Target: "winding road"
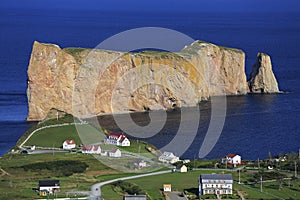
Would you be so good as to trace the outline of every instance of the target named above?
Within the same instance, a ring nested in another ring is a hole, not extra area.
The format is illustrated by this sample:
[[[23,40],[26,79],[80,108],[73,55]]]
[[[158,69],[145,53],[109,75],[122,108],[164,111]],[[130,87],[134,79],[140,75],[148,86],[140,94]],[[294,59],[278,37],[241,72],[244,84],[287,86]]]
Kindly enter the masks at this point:
[[[102,193],[101,192],[101,187],[108,184],[118,181],[121,181],[133,179],[144,177],[150,176],[164,174],[173,172],[170,170],[166,170],[164,171],[154,172],[146,174],[142,174],[128,177],[117,178],[115,179],[102,182],[97,183],[93,185],[92,184],[91,190],[90,199],[98,199],[100,198]]]

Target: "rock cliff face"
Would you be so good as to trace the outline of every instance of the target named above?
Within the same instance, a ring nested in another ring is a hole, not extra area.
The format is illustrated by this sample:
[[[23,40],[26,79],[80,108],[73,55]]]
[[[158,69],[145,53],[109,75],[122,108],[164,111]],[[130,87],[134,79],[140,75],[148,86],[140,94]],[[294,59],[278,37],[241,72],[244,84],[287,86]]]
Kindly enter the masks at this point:
[[[167,109],[177,106],[194,106],[200,101],[216,95],[239,95],[246,94],[249,90],[245,72],[245,54],[241,50],[222,47],[200,41],[196,41],[178,53],[148,51],[136,53],[125,53],[112,51],[75,48],[62,49],[56,45],[34,42],[32,53],[28,69],[28,87],[27,91],[29,111],[27,120],[43,120],[52,108],[81,117],[86,117],[103,113],[109,113],[163,109]],[[265,92],[274,90],[262,90]]]
[[[278,84],[276,79],[272,70],[272,66],[270,57],[266,54],[262,53],[258,53],[257,58],[257,60],[252,69],[252,71],[250,75],[249,84],[250,91],[254,93],[275,93],[279,92]]]

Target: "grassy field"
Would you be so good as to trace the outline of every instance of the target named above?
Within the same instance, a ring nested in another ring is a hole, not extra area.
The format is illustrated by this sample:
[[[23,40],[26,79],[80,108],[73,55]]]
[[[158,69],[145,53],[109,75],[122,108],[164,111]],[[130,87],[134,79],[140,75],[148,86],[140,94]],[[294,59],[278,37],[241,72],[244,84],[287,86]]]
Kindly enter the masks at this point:
[[[47,179],[59,179],[61,183],[61,192],[59,196],[65,197],[65,192],[73,190],[89,190],[92,184],[103,180],[102,176],[107,177],[110,175],[114,175],[119,174],[119,172],[108,167],[97,160],[93,156],[89,155],[78,154],[72,153],[58,153],[56,154],[46,154],[24,155],[13,154],[11,155],[6,155],[0,158],[1,168],[6,171],[9,175],[2,174],[0,177],[0,199],[35,199],[40,197],[31,189],[37,187],[38,180]],[[85,173],[76,174],[66,177],[58,177],[46,170],[36,171],[26,171],[20,167],[23,165],[27,165],[32,163],[56,161],[58,160],[62,160],[66,161],[71,160],[76,160],[81,161],[85,163],[89,166]]]
[[[143,190],[147,191],[147,194],[153,199],[164,199],[161,192],[163,184],[172,184],[172,190],[183,192],[183,191],[187,191],[191,193],[197,194],[198,190],[198,177],[203,173],[220,173],[223,171],[213,171],[206,170],[202,171],[190,171],[187,173],[175,173],[159,175],[130,180],[126,181],[138,185]],[[257,184],[253,185],[248,185],[238,184],[238,172],[232,172],[235,182],[233,186],[234,190],[234,195],[230,198],[239,198],[236,191],[240,191],[246,199],[257,199],[261,198],[266,199],[300,199],[300,181],[296,179],[291,181],[289,187],[286,183],[279,191],[279,182],[263,183],[263,192],[260,192],[260,185]],[[114,189],[113,185],[105,185],[102,189],[104,199],[122,199],[118,193]],[[247,172],[241,174],[245,179],[251,177],[251,173]]]
[[[52,147],[61,148],[64,141],[66,140],[73,139],[78,145],[81,144],[88,144],[100,142],[105,138],[105,135],[101,132],[92,126],[87,124],[84,124],[80,125],[71,125],[59,127],[49,128],[43,129],[37,132],[33,135],[30,138],[25,144],[26,146],[35,145],[41,147]],[[80,134],[77,133],[79,132]]]

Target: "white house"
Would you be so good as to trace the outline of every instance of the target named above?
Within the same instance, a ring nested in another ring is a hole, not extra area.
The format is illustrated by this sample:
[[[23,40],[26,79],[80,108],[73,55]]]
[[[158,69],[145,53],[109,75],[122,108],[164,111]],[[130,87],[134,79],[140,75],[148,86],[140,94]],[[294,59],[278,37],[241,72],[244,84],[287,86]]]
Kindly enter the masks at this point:
[[[166,192],[171,192],[172,191],[171,186],[171,184],[163,184],[163,191]]]
[[[171,163],[171,164],[175,163],[179,161],[179,157],[175,156],[172,152],[165,152],[159,157],[159,161],[160,161],[164,163]]]
[[[87,146],[83,146],[81,150],[83,152],[81,153],[88,154],[101,154],[102,150],[101,152],[101,147],[98,145],[89,145]]]
[[[101,156],[107,156],[108,154],[108,152],[104,150],[101,151]]]
[[[199,196],[207,194],[232,194],[232,186],[233,182],[232,175],[230,174],[201,174],[199,180]]]
[[[147,163],[143,160],[138,160],[133,164],[138,168],[140,168],[147,167]]]
[[[182,173],[187,172],[187,170],[188,170],[186,166],[182,164],[176,166],[176,170],[177,172],[181,172]]]
[[[41,196],[46,196],[48,194],[52,194],[60,191],[60,184],[59,180],[41,180],[39,181],[38,190]]]
[[[129,140],[124,133],[110,133],[106,139],[103,141],[106,143],[115,145],[120,146],[130,146],[130,142]]]
[[[63,144],[63,149],[66,150],[70,150],[76,147],[76,144],[74,140],[65,140]]]
[[[227,164],[237,166],[235,165],[239,165],[242,164],[241,160],[241,156],[236,154],[228,154],[225,159],[226,159]]]
[[[118,149],[113,149],[109,152],[109,156],[112,157],[121,157],[121,151]]]

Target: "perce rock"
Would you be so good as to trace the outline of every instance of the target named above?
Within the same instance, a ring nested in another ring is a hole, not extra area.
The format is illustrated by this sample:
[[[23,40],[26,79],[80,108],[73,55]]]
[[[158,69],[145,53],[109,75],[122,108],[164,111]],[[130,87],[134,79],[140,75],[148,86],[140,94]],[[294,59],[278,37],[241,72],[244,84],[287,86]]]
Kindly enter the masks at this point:
[[[250,75],[249,84],[250,91],[254,93],[275,93],[279,92],[278,84],[274,74],[272,70],[272,66],[270,56],[266,54],[262,53],[258,53],[257,57],[257,61],[254,65],[252,69],[252,71]]]
[[[237,49],[227,48],[200,41],[196,41],[177,53],[148,51],[136,53],[136,52],[125,53],[113,51],[76,48],[70,48],[62,49],[57,45],[34,42],[28,69],[28,87],[27,91],[29,112],[27,119],[31,121],[35,120],[39,121],[44,119],[52,108],[80,117],[87,117],[107,113],[118,113],[132,111],[139,111],[163,109],[169,109],[175,107],[194,106],[201,101],[213,96],[226,95],[243,95],[250,92],[245,73],[245,55],[243,51]],[[262,92],[274,92],[278,91],[276,80],[265,80],[270,77],[275,79],[271,69],[268,64],[269,58],[262,56],[262,64],[258,66],[258,72],[250,81],[252,92],[261,86],[255,83],[263,83]]]

